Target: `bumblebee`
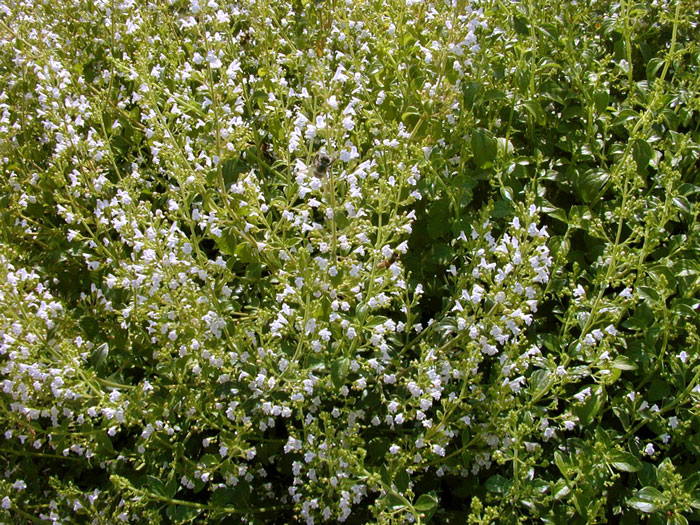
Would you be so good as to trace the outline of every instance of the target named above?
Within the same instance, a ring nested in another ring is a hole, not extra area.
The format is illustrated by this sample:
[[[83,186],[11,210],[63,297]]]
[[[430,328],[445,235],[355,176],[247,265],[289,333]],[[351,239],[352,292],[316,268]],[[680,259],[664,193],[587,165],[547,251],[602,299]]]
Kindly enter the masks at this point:
[[[398,260],[398,252],[394,251],[391,257],[382,261],[377,264],[377,268],[382,269],[388,268],[392,264]]]
[[[313,172],[316,177],[322,178],[326,176],[328,168],[332,165],[334,161],[324,152],[319,152],[316,156],[313,163]]]

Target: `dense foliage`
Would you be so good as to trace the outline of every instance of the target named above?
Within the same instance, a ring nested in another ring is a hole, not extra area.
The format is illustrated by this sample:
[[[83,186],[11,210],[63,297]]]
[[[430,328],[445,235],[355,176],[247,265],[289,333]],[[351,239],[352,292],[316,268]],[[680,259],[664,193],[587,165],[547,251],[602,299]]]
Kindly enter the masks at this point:
[[[424,0],[315,0],[218,2],[214,0],[8,0],[0,3],[0,429],[0,520],[10,523],[262,523],[367,522],[506,523],[683,523],[700,519],[700,404],[699,327],[700,54],[697,1],[596,2]]]

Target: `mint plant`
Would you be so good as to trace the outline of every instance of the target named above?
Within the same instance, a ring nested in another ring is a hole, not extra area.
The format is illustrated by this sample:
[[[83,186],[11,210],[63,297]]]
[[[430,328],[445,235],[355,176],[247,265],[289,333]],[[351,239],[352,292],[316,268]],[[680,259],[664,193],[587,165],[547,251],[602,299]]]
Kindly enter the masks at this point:
[[[383,0],[370,2],[99,1],[12,2],[0,8],[0,223],[0,320],[1,442],[0,515],[7,522],[166,523],[429,523],[599,523],[686,523],[698,519],[698,356],[700,96],[697,10],[689,0],[572,5],[537,2]]]

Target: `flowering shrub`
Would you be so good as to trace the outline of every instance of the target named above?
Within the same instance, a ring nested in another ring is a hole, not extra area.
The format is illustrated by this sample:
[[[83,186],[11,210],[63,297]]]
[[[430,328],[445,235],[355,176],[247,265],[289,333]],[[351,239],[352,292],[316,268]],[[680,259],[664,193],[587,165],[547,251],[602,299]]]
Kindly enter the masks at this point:
[[[0,5],[0,161],[2,197],[0,253],[1,519],[10,522],[104,523],[529,522],[564,523],[623,522],[686,523],[700,518],[698,317],[700,281],[698,206],[700,151],[700,54],[697,12],[690,1],[587,3],[392,0],[266,2],[23,0]]]

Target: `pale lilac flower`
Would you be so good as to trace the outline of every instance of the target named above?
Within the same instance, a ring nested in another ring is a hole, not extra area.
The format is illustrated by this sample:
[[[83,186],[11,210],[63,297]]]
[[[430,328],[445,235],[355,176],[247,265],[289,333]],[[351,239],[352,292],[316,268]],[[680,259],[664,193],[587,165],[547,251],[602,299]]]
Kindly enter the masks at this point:
[[[207,54],[206,59],[212,69],[217,69],[221,67],[222,63],[220,59],[214,52],[210,50]]]
[[[26,489],[27,485],[26,484],[23,480],[16,480],[12,486],[13,489],[20,491]]]

